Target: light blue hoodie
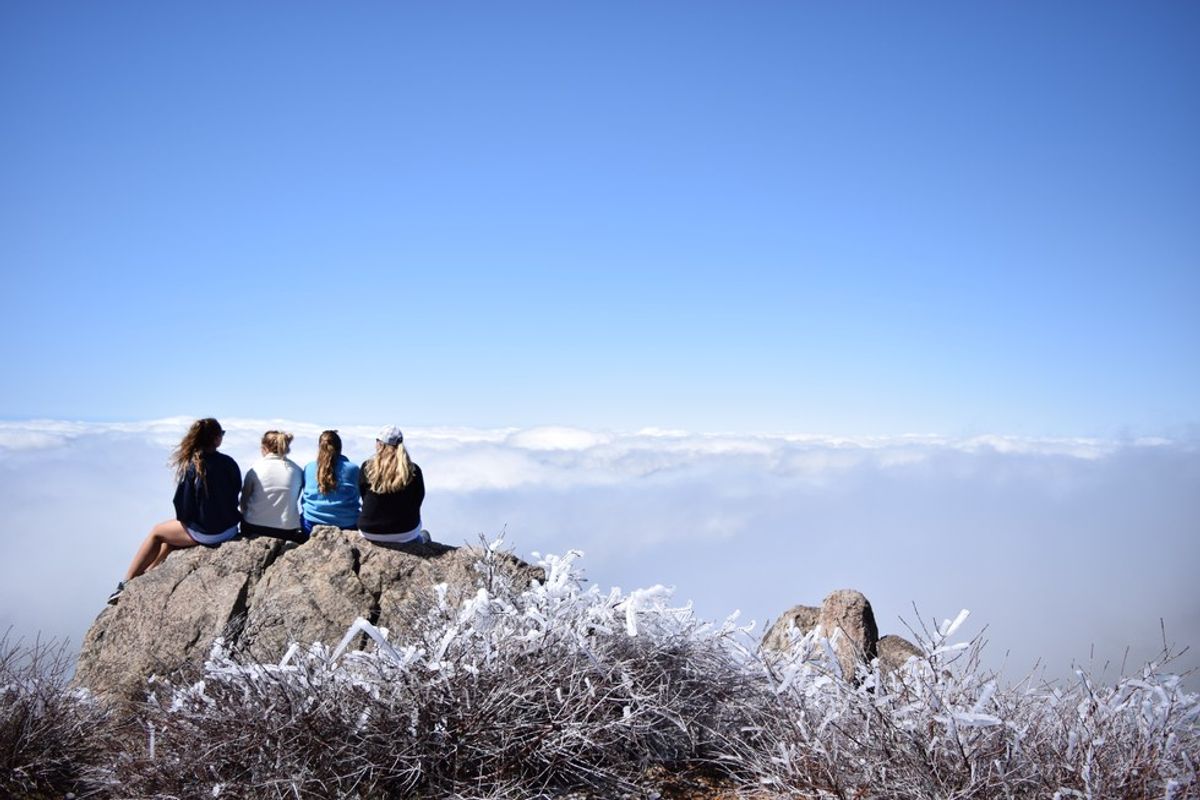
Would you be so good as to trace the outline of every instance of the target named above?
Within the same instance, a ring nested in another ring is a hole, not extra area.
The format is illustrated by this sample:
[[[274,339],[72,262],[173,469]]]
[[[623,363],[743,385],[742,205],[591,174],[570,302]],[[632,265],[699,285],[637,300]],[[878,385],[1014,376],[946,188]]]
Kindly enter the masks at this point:
[[[304,467],[304,485],[301,495],[301,510],[305,520],[313,524],[332,525],[344,528],[356,527],[360,506],[360,498],[358,486],[360,467],[339,454],[335,467],[336,485],[330,493],[323,493],[319,490],[317,474],[318,467],[314,460]]]

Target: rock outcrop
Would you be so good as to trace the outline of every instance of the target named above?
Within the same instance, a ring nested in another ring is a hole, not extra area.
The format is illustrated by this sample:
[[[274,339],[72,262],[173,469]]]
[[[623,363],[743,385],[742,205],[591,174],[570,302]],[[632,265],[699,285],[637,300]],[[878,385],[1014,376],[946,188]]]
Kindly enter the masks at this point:
[[[792,629],[803,635],[815,629],[830,640],[843,675],[853,676],[859,664],[868,664],[878,657],[880,667],[886,671],[893,671],[903,666],[910,657],[919,657],[925,655],[921,649],[899,636],[889,635],[880,638],[875,618],[870,603],[862,593],[852,589],[841,589],[830,593],[819,607],[797,605],[780,616],[765,634],[761,647],[768,651],[785,652],[793,645]]]
[[[825,635],[830,638],[844,676],[853,676],[858,663],[868,663],[876,657],[876,643],[878,639],[878,629],[870,603],[862,593],[851,589],[842,589],[830,593],[822,603],[818,624]]]
[[[877,651],[880,665],[886,671],[893,671],[904,666],[910,658],[921,658],[926,654],[918,647],[902,637],[895,635],[886,635],[877,641]]]
[[[786,651],[790,644],[790,629],[795,628],[802,635],[818,626],[821,609],[813,606],[797,605],[790,609],[780,616],[767,632],[763,641],[763,648],[774,651]]]
[[[356,618],[363,617],[391,631],[393,639],[403,638],[411,620],[433,601],[435,584],[446,583],[450,602],[475,593],[484,577],[475,569],[480,550],[435,544],[382,547],[361,539],[357,533],[319,526],[303,546],[268,538],[229,541],[215,550],[199,547],[173,553],[161,566],[129,582],[118,603],[101,612],[84,638],[76,670],[76,683],[104,696],[138,697],[149,674],[164,674],[204,661],[216,637],[224,637],[233,647],[255,658],[277,661],[290,641],[337,643]],[[510,556],[500,559],[500,572],[520,587],[543,577],[541,570]]]

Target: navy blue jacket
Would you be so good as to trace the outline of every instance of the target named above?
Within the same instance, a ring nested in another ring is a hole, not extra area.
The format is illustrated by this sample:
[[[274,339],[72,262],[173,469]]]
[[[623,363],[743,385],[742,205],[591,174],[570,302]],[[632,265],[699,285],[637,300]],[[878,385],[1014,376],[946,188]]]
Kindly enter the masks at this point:
[[[222,533],[241,521],[238,502],[242,481],[240,469],[234,459],[222,453],[213,452],[202,455],[206,479],[202,482],[198,478],[194,466],[190,464],[176,490],[173,501],[177,519],[186,527],[205,534],[214,535]]]

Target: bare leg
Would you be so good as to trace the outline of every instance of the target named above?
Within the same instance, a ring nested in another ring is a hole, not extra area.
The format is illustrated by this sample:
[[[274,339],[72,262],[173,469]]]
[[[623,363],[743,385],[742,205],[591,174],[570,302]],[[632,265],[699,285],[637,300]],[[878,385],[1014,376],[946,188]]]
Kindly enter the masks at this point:
[[[145,570],[148,571],[157,567],[164,561],[172,550],[177,549],[166,542],[162,542],[157,555],[153,561]]]
[[[139,548],[125,576],[126,581],[141,574],[154,565],[160,562],[170,550],[195,546],[195,543],[187,533],[183,525],[177,520],[170,520],[158,524],[150,532]]]

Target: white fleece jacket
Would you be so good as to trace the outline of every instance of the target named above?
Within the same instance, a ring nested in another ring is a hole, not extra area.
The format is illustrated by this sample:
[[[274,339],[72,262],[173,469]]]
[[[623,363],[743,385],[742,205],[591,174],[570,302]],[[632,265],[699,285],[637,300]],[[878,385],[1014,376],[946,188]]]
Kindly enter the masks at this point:
[[[300,527],[298,502],[303,482],[303,471],[299,466],[285,457],[271,454],[262,458],[247,470],[243,484],[240,503],[243,519],[251,524],[280,529],[292,530]]]

